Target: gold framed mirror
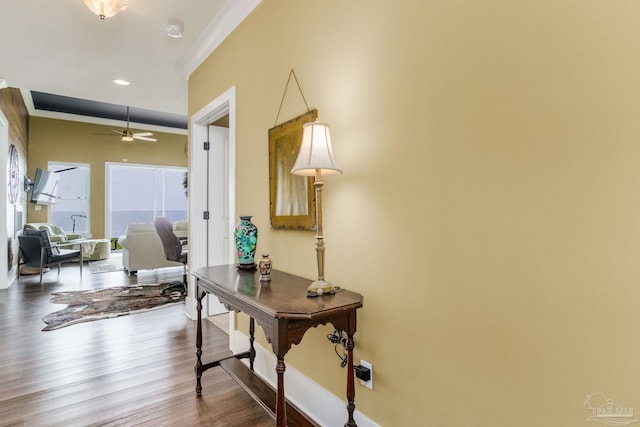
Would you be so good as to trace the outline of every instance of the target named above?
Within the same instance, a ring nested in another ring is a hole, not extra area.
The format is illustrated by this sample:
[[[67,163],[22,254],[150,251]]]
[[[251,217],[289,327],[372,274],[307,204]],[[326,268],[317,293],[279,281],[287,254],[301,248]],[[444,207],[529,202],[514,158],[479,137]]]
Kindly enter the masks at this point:
[[[316,109],[269,129],[269,163],[270,213],[271,227],[275,229],[289,229],[314,230],[316,226],[315,199],[313,184],[313,177],[296,176],[290,173],[295,162],[301,145],[303,124],[317,119],[318,113]]]

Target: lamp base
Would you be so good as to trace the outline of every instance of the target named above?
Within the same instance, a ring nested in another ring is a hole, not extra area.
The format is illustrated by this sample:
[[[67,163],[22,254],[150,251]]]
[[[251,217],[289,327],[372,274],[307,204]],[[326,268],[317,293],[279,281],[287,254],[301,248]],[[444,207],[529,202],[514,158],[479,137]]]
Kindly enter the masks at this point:
[[[334,286],[329,282],[322,280],[319,281],[315,281],[308,287],[307,294],[308,297],[313,297],[320,296],[326,294],[332,294],[341,287]]]

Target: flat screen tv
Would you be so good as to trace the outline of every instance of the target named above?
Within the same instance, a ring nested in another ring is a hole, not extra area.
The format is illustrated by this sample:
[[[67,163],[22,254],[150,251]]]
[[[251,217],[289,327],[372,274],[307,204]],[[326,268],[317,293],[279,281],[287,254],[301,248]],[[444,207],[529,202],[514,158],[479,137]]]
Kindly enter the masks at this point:
[[[59,176],[52,172],[38,168],[37,167],[35,174],[30,200],[31,203],[40,204],[55,204],[57,199],[58,186],[59,182]]]

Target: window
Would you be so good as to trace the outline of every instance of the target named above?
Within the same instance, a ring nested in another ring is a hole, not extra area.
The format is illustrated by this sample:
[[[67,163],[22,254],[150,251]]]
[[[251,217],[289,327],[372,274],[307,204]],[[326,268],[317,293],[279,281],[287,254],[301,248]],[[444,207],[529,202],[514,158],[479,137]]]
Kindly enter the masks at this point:
[[[49,162],[48,169],[59,176],[58,198],[55,204],[51,205],[49,210],[50,222],[61,227],[67,232],[86,233],[90,233],[89,208],[89,188],[90,168],[88,164],[83,164],[56,162]]]
[[[151,223],[155,218],[160,216],[167,217],[171,222],[187,220],[187,199],[183,185],[184,178],[187,171],[187,168],[138,165],[111,164],[107,163],[107,177],[108,187],[106,204],[108,212],[107,231],[112,238],[124,234],[129,223]]]

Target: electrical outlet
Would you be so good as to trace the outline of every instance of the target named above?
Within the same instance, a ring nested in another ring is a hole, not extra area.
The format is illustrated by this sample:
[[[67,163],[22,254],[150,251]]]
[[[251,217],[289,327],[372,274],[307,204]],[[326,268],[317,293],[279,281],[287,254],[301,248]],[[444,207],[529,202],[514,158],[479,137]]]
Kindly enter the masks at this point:
[[[366,381],[360,380],[360,384],[370,389],[373,389],[373,373],[372,364],[361,359],[360,364],[360,365],[369,369],[370,371],[370,377],[369,381]]]

